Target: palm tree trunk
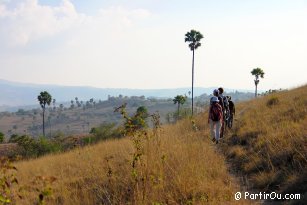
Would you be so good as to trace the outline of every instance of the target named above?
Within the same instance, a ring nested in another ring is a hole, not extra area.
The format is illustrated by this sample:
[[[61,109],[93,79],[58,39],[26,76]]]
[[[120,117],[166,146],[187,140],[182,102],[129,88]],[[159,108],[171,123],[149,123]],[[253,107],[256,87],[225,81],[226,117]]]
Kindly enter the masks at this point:
[[[45,108],[43,108],[43,135],[45,138],[45,119],[44,121],[45,113]]]
[[[177,107],[178,119],[179,117],[179,113],[180,107],[180,103],[178,101],[178,109]]]
[[[254,81],[255,83],[255,98],[257,98],[257,86],[259,82],[258,78],[259,79],[258,75],[257,74],[256,77]]]
[[[193,50],[192,64],[192,115],[193,117],[193,112],[194,108],[193,107],[194,107],[193,103],[193,99],[194,93],[193,95],[194,91],[193,93],[194,89],[194,48]]]
[[[51,119],[49,119],[49,123],[50,131],[50,137],[51,139],[52,130],[51,123]]]

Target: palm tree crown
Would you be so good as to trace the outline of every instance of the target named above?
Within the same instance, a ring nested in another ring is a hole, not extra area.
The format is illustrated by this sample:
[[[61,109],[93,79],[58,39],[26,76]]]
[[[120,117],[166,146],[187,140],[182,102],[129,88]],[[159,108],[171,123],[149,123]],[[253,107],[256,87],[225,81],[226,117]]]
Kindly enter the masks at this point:
[[[255,76],[255,84],[257,85],[259,82],[259,77],[264,78],[264,74],[265,74],[263,70],[262,69],[257,67],[258,68],[254,68],[251,72],[251,74]]]
[[[52,100],[52,96],[46,91],[43,92],[42,91],[38,97],[38,100],[42,108],[45,109],[47,103],[49,106]]]
[[[187,98],[187,96],[179,95],[177,95],[173,100],[174,104],[178,104],[178,109],[177,113],[178,111],[178,117],[179,115],[180,103],[182,105],[186,102]]]
[[[203,38],[203,35],[199,32],[195,30],[192,29],[191,31],[186,33],[185,36],[185,42],[190,42],[189,45],[189,46],[192,51],[196,49],[201,46],[200,40]]]
[[[264,78],[264,74],[265,74],[263,70],[262,69],[257,67],[258,68],[254,68],[251,72],[251,74],[255,76],[255,81],[254,79],[255,87],[255,97],[257,97],[257,86],[259,83],[259,77]]]
[[[262,69],[257,67],[258,68],[254,68],[251,72],[252,75],[255,75],[259,77],[259,75],[262,79],[263,78],[265,73],[264,72]]]
[[[174,104],[178,104],[176,103],[180,104],[184,104],[187,98],[187,96],[179,95],[175,96],[175,98],[173,100]]]

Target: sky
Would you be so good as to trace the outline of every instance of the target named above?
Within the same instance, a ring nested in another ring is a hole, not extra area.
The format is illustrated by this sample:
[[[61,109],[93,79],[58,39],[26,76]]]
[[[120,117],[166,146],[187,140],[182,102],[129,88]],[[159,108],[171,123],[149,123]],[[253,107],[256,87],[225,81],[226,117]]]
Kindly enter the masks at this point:
[[[100,87],[101,88],[128,88],[153,89],[187,87],[191,87],[192,54],[184,40],[184,35],[193,28],[203,34],[202,45],[195,52],[195,87],[212,87],[219,86],[236,89],[254,89],[254,78],[251,74],[252,68],[261,67],[265,73],[264,78],[260,80],[259,89],[263,90],[296,87],[307,83],[307,0],[188,0],[75,0],[0,0],[0,79],[29,83]]]

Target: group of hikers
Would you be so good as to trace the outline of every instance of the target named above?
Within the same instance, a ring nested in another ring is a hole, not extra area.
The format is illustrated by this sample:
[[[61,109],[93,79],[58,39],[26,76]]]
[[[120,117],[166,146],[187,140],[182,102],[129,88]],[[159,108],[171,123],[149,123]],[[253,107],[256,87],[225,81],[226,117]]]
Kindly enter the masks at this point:
[[[235,106],[232,100],[231,101],[231,96],[223,96],[224,90],[221,86],[220,88],[214,90],[213,93],[213,97],[211,97],[210,101],[210,105],[208,118],[208,122],[210,125],[210,134],[211,132],[212,141],[218,144],[218,143],[221,137],[222,138],[225,133],[226,125],[230,128],[232,127],[233,117],[235,114]]]

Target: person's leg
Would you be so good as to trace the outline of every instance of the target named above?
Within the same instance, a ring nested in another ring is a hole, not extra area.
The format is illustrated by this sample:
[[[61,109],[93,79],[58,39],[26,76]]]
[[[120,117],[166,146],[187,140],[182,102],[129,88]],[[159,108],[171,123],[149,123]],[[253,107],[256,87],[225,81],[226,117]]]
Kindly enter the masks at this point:
[[[225,123],[223,119],[221,123],[220,121],[221,126],[220,131],[220,135],[219,135],[221,139],[224,135]]]
[[[231,110],[230,114],[228,126],[230,128],[232,128],[233,118],[233,113]]]
[[[210,118],[210,128],[211,138],[212,140],[215,139],[215,134],[214,123]]]
[[[215,127],[216,131],[215,129],[215,135],[216,133],[215,137],[217,141],[220,139],[220,136],[222,124],[221,121],[217,121]]]

